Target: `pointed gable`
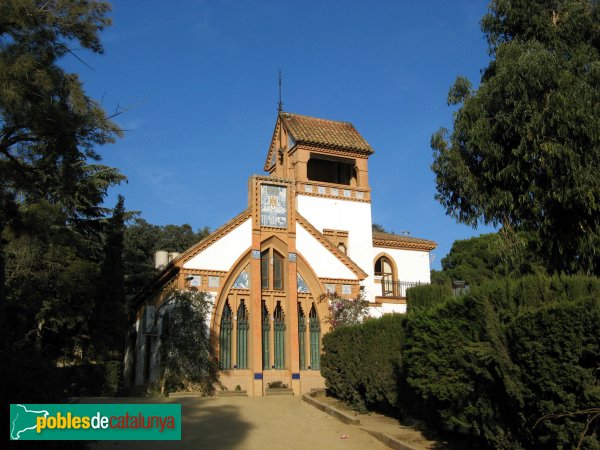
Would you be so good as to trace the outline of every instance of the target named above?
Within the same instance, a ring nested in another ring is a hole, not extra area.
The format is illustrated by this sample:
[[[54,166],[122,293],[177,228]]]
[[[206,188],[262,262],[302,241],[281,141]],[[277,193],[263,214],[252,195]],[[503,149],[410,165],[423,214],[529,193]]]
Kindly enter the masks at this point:
[[[279,112],[264,167],[265,171],[269,172],[276,163],[277,154],[280,149],[288,151],[297,144],[351,151],[369,155],[374,153],[373,149],[351,123],[317,118],[288,112]]]
[[[282,127],[281,120],[281,114],[279,114],[278,117],[273,134],[270,145],[266,160],[265,161],[264,170],[268,172],[276,165],[277,152],[282,145],[281,140]]]
[[[252,236],[251,225],[251,215],[250,210],[246,210],[237,216],[229,222],[216,230],[204,239],[184,252],[175,262],[179,266],[185,269],[195,269],[228,271],[233,264],[242,252],[250,248]]]
[[[363,270],[349,257],[340,251],[321,233],[313,226],[301,215],[297,213],[296,243],[298,252],[303,255],[318,277],[323,278],[353,279],[362,280],[369,275]]]

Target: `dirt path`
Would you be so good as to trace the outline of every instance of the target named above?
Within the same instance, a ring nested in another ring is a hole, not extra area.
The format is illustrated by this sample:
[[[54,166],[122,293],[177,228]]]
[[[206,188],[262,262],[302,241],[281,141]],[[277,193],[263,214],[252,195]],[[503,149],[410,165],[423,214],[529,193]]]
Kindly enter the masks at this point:
[[[107,441],[95,443],[91,449],[130,449],[134,450],[169,449],[197,449],[201,450],[222,449],[276,450],[283,449],[314,450],[362,449],[386,449],[387,447],[365,432],[353,426],[342,424],[336,419],[301,401],[301,397],[283,396],[263,397],[201,398],[189,397],[142,399],[138,398],[108,399],[87,399],[86,403],[182,403],[182,441],[161,442],[153,441]],[[345,434],[348,438],[342,439]]]
[[[418,430],[415,426],[403,425],[396,419],[372,412],[367,414],[359,414],[352,410],[346,405],[337,399],[325,395],[325,392],[319,392],[313,397],[322,403],[332,406],[349,416],[360,420],[360,427],[366,429],[377,432],[384,433],[398,440],[404,444],[416,450],[448,450],[465,448],[468,446],[459,444],[453,445],[444,440],[427,437],[423,432]]]

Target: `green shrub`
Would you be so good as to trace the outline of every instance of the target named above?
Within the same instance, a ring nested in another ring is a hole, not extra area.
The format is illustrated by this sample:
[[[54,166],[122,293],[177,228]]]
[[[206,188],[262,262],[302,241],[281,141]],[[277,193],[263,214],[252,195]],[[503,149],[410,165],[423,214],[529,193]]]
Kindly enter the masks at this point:
[[[214,391],[214,385],[218,380],[218,371],[210,340],[207,317],[209,316],[212,306],[211,302],[203,292],[179,291],[173,291],[168,302],[170,310],[163,316],[163,320],[166,325],[164,333],[161,337],[160,350],[161,374],[159,383],[162,394],[184,389],[198,391],[204,394],[212,395]]]
[[[507,411],[508,405],[522,403],[518,383],[514,383],[515,369],[508,357],[498,318],[489,302],[479,296],[470,294],[464,297],[454,299],[420,314],[411,315],[407,326],[406,343],[403,356],[407,383],[421,400],[418,408],[413,408],[413,413],[421,413],[433,428],[467,433],[477,440],[481,438],[495,448],[519,448],[515,443],[517,437],[512,434],[513,422],[520,419]]]
[[[108,396],[115,396],[121,394],[123,389],[123,365],[122,361],[115,360],[111,360],[104,363],[104,388],[103,395]]]
[[[23,346],[18,347],[0,349],[0,397],[3,403],[0,415],[5,423],[9,418],[9,405],[18,403],[25,404],[68,403],[70,395],[74,395],[73,388],[74,383],[72,370],[57,367],[55,363],[33,349]],[[27,441],[26,445],[16,445],[12,440],[10,444],[4,443],[3,448],[19,448],[51,450],[84,450],[89,448],[89,442],[83,441]],[[93,379],[86,382],[92,383]]]
[[[404,335],[405,316],[392,315],[367,321],[362,324],[340,328],[325,335],[323,339],[324,353],[321,360],[321,373],[325,378],[327,388],[332,394],[346,402],[359,411],[364,411],[368,408],[381,411],[395,411],[398,404],[398,382],[401,365],[401,351]]]
[[[482,285],[463,297],[454,299],[409,317],[403,359],[408,384],[422,400],[421,409],[433,427],[468,433],[483,444],[492,448],[574,448],[590,416],[582,415],[545,420],[534,429],[535,421],[546,415],[574,412],[600,405],[600,284],[598,279],[582,277],[546,276],[528,276],[520,279],[496,279]],[[587,432],[586,445],[598,445],[592,429]]]
[[[415,286],[408,289],[406,293],[407,301],[407,309],[409,313],[430,308],[451,298],[452,294],[451,284],[448,282],[444,282],[446,283],[436,284]]]
[[[557,303],[518,316],[507,328],[509,348],[514,363],[519,367],[524,399],[522,413],[524,419],[520,434],[530,447],[539,449],[570,448],[577,443],[591,414],[579,414],[572,417],[551,417],[600,407],[600,297]],[[596,445],[600,445],[600,422],[595,422]],[[539,422],[536,427],[536,422],[545,416],[549,418]]]
[[[433,430],[467,434],[475,448],[525,449],[575,448],[600,449],[600,415],[593,421],[600,405],[600,279],[580,276],[549,276],[532,275],[520,278],[496,278],[476,287],[464,296],[452,298],[441,288],[422,287],[409,290],[409,316],[391,316],[336,330],[323,337],[322,373],[331,392],[357,409],[388,411],[418,415],[426,419]]]

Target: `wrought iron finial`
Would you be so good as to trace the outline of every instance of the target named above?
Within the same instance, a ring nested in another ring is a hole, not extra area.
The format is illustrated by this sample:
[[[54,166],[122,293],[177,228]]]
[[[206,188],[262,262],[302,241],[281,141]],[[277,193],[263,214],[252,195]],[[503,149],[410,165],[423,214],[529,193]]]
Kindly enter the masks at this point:
[[[282,92],[282,82],[281,69],[279,69],[279,78],[278,82],[279,92],[279,96],[278,109],[277,107],[278,112],[282,112],[283,111]]]

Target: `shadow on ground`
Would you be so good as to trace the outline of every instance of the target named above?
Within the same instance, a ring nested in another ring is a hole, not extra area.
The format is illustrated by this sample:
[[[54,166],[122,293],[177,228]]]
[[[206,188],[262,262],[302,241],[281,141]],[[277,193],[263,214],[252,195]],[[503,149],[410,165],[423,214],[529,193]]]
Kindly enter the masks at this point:
[[[90,447],[95,450],[124,448],[135,450],[162,449],[198,449],[207,450],[226,449],[241,447],[252,425],[240,418],[239,406],[220,403],[213,398],[157,398],[151,399],[129,398],[109,399],[90,398],[82,400],[82,403],[180,403],[182,407],[182,441],[97,441]]]

